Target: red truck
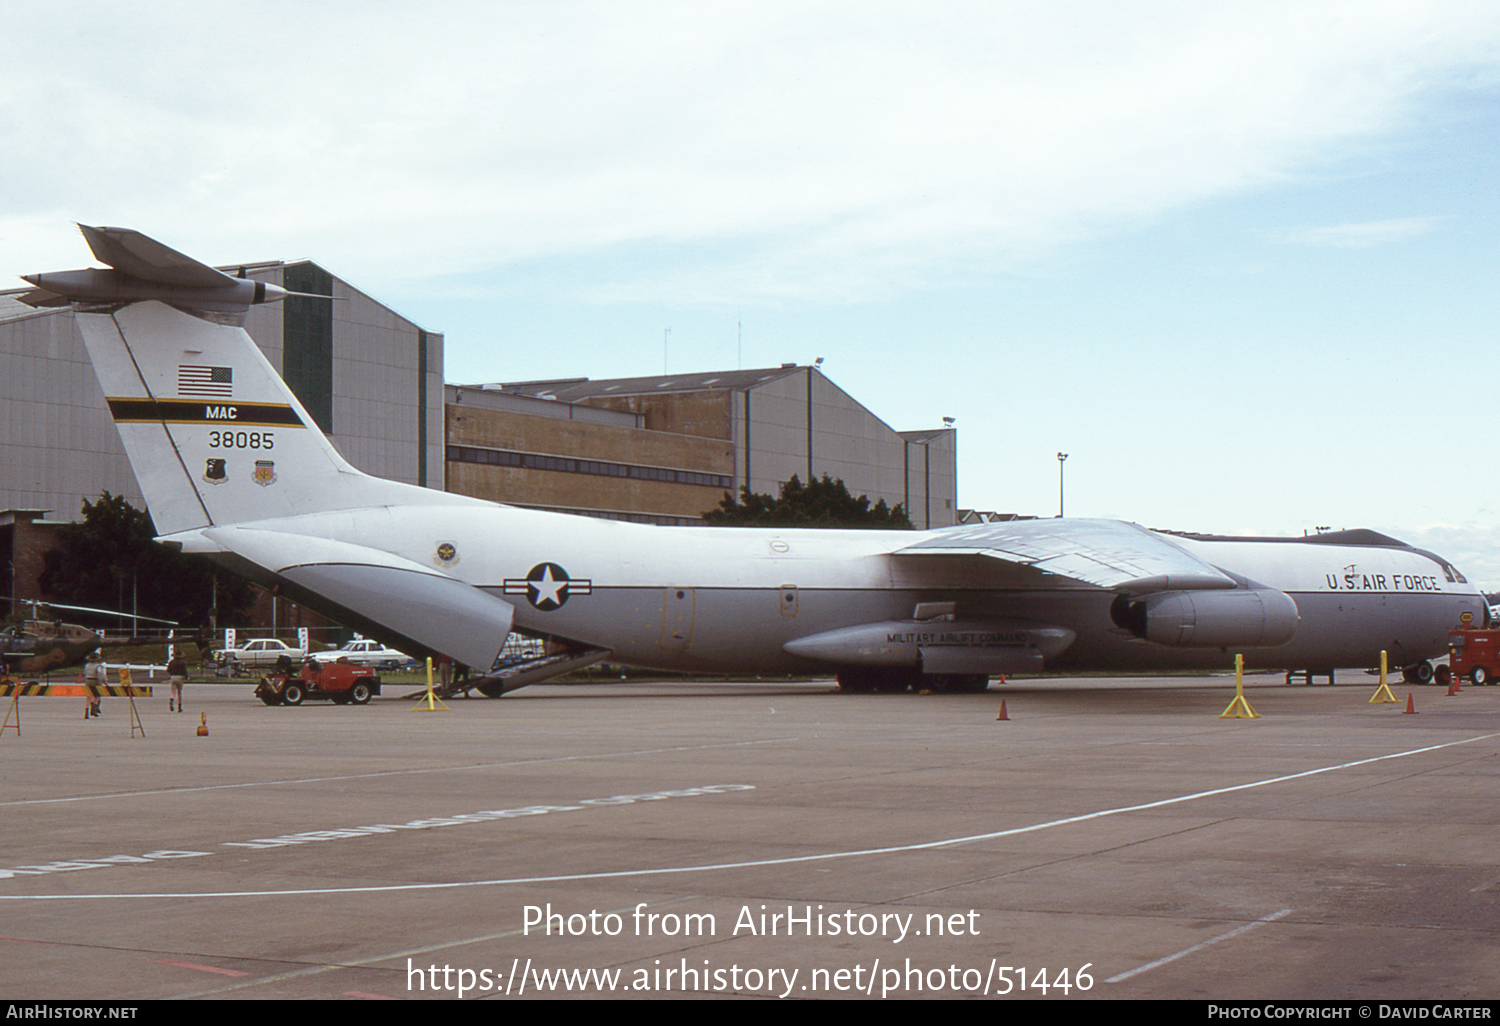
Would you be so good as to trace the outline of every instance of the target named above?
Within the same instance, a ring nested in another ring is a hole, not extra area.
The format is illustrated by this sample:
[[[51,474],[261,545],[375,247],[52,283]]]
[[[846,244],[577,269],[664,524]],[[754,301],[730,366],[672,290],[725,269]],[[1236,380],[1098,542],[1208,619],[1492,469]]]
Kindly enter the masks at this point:
[[[1454,629],[1448,635],[1450,656],[1448,668],[1439,667],[1439,683],[1447,683],[1454,674],[1461,679],[1466,678],[1476,685],[1492,684],[1500,674],[1500,629]],[[1445,668],[1449,673],[1443,674]]]
[[[338,704],[364,705],[380,692],[380,680],[367,668],[343,662],[319,664],[309,659],[304,661],[298,672],[292,672],[284,665],[280,671],[262,678],[254,693],[267,706],[283,705],[298,706],[305,700],[328,700]]]

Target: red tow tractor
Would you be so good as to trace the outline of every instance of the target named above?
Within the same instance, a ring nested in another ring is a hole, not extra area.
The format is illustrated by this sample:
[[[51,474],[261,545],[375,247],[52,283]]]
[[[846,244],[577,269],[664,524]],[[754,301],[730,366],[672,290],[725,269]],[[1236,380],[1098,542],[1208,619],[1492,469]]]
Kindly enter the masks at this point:
[[[267,706],[283,705],[298,706],[305,700],[328,700],[338,704],[364,705],[380,692],[380,680],[366,667],[357,666],[341,661],[322,665],[308,658],[294,674],[287,665],[260,680],[254,694]]]
[[[1500,629],[1487,628],[1483,629],[1456,629],[1449,632],[1450,665],[1438,669],[1438,682],[1446,684],[1453,678],[1466,679],[1476,685],[1492,684],[1500,675]]]

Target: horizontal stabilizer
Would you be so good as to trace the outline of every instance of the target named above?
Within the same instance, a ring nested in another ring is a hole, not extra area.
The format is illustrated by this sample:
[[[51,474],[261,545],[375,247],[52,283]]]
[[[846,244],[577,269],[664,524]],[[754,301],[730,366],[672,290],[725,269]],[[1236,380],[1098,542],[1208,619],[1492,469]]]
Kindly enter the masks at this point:
[[[96,258],[101,262],[135,279],[164,285],[203,288],[215,288],[233,284],[234,278],[176,251],[137,231],[119,228],[89,226],[80,224],[79,228]]]
[[[1167,590],[1211,590],[1236,588],[1236,582],[1222,571],[1195,557],[1166,538],[1134,524],[1119,521],[1088,519],[1048,519],[968,525],[939,531],[922,540],[891,553],[896,556],[980,556],[1026,566],[1103,588],[1141,594]]]
[[[234,277],[190,258],[134,230],[78,225],[95,256],[111,269],[90,268],[22,275],[36,289],[20,298],[31,306],[76,304],[89,310],[157,300],[198,316],[224,323],[239,323],[250,306],[281,301],[288,294],[280,286],[262,281]]]
[[[494,664],[510,630],[515,609],[509,603],[421,564],[363,546],[329,539],[253,528],[226,527],[203,530],[202,537],[294,586],[312,608],[323,606],[340,621],[392,640],[446,655],[486,673]]]

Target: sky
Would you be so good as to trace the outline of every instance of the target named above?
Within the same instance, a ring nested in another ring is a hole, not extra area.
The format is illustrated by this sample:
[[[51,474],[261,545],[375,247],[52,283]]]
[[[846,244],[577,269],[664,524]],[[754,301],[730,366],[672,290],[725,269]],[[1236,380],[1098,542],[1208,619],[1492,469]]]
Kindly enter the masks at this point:
[[[1500,18],[1493,0],[941,2],[406,2],[108,3],[0,1],[8,41],[0,72],[0,271],[14,275],[89,265],[75,222],[132,227],[210,264],[310,258],[444,339],[449,382],[630,376],[824,361],[823,373],[899,431],[957,422],[960,506],[1046,516],[1058,513],[1059,452],[1065,452],[1066,513],[1223,534],[1300,534],[1320,528],[1370,527],[1444,554],[1487,590],[1500,590],[1500,484],[1488,398],[1500,375]]]

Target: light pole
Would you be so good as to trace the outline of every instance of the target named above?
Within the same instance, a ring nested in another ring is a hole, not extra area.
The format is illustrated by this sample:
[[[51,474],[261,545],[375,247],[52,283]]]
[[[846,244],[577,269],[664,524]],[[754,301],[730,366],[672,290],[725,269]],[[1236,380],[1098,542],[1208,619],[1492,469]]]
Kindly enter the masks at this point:
[[[1059,464],[1059,511],[1058,518],[1062,518],[1064,514],[1064,465],[1065,461],[1068,457],[1068,453],[1058,452],[1057,457]]]

